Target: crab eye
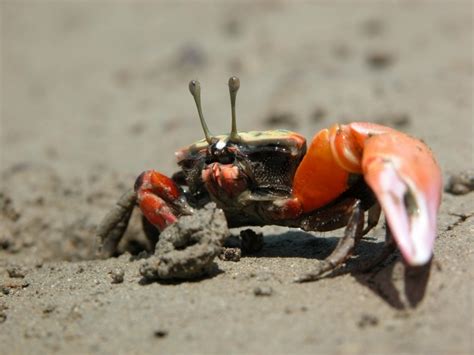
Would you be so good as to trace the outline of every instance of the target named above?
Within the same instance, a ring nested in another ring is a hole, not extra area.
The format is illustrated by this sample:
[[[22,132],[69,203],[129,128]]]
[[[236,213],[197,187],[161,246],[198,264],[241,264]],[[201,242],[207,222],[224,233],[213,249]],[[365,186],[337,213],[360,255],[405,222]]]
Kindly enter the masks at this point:
[[[235,160],[235,155],[233,151],[229,148],[224,140],[220,140],[213,144],[209,145],[205,162],[208,164],[214,163],[227,164],[232,164]]]
[[[219,150],[223,149],[226,145],[226,144],[223,140],[219,140],[216,144],[216,148]]]
[[[237,92],[240,87],[240,80],[238,77],[234,76],[233,76],[229,78],[228,86],[229,84],[229,90],[232,92]]]
[[[195,101],[199,116],[201,124],[202,127],[204,132],[205,138],[209,145],[212,141],[212,134],[211,134],[203,115],[202,111],[201,100],[201,92],[200,85],[199,81],[195,80],[191,80],[189,83],[189,90]]]
[[[200,90],[200,85],[199,81],[195,80],[191,80],[189,83],[189,89],[192,95],[195,96],[198,91]],[[199,93],[197,94],[198,96],[199,94]]]
[[[238,134],[236,123],[236,115],[235,106],[237,91],[239,90],[240,86],[240,81],[238,77],[232,76],[231,78],[230,76],[228,83],[231,102],[232,122],[232,126],[230,135],[229,140],[232,142],[238,142],[240,138]]]

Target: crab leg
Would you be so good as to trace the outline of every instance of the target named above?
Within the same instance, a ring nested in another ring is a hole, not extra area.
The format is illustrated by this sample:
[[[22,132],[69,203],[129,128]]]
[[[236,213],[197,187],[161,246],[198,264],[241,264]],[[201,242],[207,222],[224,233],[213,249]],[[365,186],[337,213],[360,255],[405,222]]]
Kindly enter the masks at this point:
[[[145,219],[143,223],[146,234],[153,245],[156,243],[156,234],[154,228],[161,231],[169,225],[177,221],[178,216],[193,213],[192,209],[186,201],[184,195],[176,183],[171,179],[153,170],[149,170],[141,174],[136,180],[134,189],[127,191],[119,200],[111,211],[107,214],[98,227],[97,234],[101,241],[101,256],[105,258],[113,256],[117,253],[117,248],[127,227],[134,208],[138,204],[143,214]]]
[[[295,282],[307,282],[316,280],[325,273],[334,269],[340,265],[352,255],[352,252],[358,241],[362,238],[364,231],[363,232],[364,220],[364,210],[361,201],[357,199],[353,201],[348,201],[341,205],[346,208],[349,206],[347,226],[346,227],[343,238],[340,239],[336,247],[330,255],[326,259],[322,260],[318,266],[318,268],[295,279]]]
[[[101,242],[100,255],[105,258],[113,256],[117,251],[117,247],[127,227],[134,207],[136,203],[136,195],[135,190],[131,189],[122,195],[110,212],[104,217],[97,230],[97,234]]]
[[[147,220],[161,232],[168,226],[176,222],[179,216],[192,213],[192,208],[188,205],[182,192],[172,179],[154,170],[149,170],[141,174],[137,179],[135,186],[135,190],[137,194],[137,202],[141,211]]]
[[[413,266],[426,264],[431,258],[436,231],[436,217],[439,206],[442,186],[440,169],[428,147],[420,141],[407,135],[387,127],[368,123],[353,123],[348,125],[335,125],[330,130],[330,142],[332,151],[339,164],[350,172],[362,172],[367,183],[374,192],[381,205],[394,238],[404,258],[408,264]]]

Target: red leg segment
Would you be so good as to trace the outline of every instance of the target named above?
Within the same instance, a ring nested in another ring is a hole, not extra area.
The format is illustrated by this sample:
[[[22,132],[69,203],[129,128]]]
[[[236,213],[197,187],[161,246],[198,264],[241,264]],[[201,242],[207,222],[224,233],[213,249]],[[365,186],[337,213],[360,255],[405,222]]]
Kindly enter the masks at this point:
[[[177,218],[182,214],[188,214],[191,210],[185,201],[179,188],[172,179],[154,170],[150,170],[141,174],[137,179],[135,184],[135,188],[137,195],[137,201],[140,209],[149,222],[161,231],[171,224],[177,221]]]

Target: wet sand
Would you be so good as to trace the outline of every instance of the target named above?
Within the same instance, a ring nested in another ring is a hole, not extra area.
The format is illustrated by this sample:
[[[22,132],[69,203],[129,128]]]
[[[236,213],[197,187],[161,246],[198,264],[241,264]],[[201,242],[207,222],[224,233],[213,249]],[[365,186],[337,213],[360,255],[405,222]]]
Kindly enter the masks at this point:
[[[135,4],[105,2],[1,2],[0,244],[0,354],[41,353],[81,354],[200,353],[261,353],[467,354],[473,352],[473,194],[443,196],[434,258],[430,268],[408,272],[397,255],[369,273],[355,272],[358,263],[381,250],[385,230],[382,222],[357,248],[356,255],[335,276],[304,284],[294,284],[292,279],[313,267],[334,248],[342,232],[310,233],[273,227],[262,228],[265,243],[262,250],[237,262],[217,260],[218,270],[209,277],[193,282],[143,283],[139,270],[144,260],[128,254],[105,260],[97,259],[96,225],[141,171],[153,168],[170,175],[176,170],[174,151],[203,137],[187,84],[190,79],[200,79],[204,112],[213,133],[230,131],[230,107],[227,88],[227,77],[238,74],[242,83],[236,103],[239,130],[294,129],[310,139],[317,131],[336,122],[371,121],[389,125],[423,139],[435,152],[445,177],[472,169],[473,157],[473,20],[471,3],[423,1],[379,4],[360,1],[356,3],[305,2],[297,5],[281,2],[211,4],[207,2],[184,4],[140,2]],[[138,252],[144,239],[137,213],[127,233],[128,247]]]

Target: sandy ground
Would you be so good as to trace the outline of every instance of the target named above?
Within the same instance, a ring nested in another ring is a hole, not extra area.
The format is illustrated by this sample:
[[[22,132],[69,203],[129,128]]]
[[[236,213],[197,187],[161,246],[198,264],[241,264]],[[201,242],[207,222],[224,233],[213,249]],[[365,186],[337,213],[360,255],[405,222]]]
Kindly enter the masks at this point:
[[[473,167],[473,18],[471,1],[369,2],[304,2],[297,5],[281,2],[229,2],[219,5],[201,1],[190,4],[74,1],[67,2],[1,1],[0,290],[0,354],[79,353],[103,354],[148,353],[360,353],[473,354],[473,195],[444,194],[439,220],[439,230],[432,267],[413,274],[395,257],[368,274],[354,273],[355,257],[338,275],[312,283],[294,284],[291,280],[323,259],[335,245],[340,232],[310,234],[273,227],[264,227],[265,245],[261,252],[234,262],[218,261],[219,272],[201,281],[164,284],[142,282],[138,271],[142,261],[128,254],[106,260],[97,259],[96,225],[142,170],[155,168],[169,175],[175,171],[173,151],[203,136],[186,82],[195,77],[202,81],[204,113],[213,132],[228,132],[230,123],[227,77],[238,74],[242,84],[238,99],[238,124],[241,131],[281,127],[298,130],[309,138],[318,130],[333,123],[360,120],[379,122],[399,128],[425,140],[437,155],[445,177]],[[359,247],[356,254],[365,260],[381,248],[384,232],[382,222]],[[127,233],[136,251],[143,236],[136,218]],[[124,282],[112,283],[112,275],[119,279],[123,271]]]

